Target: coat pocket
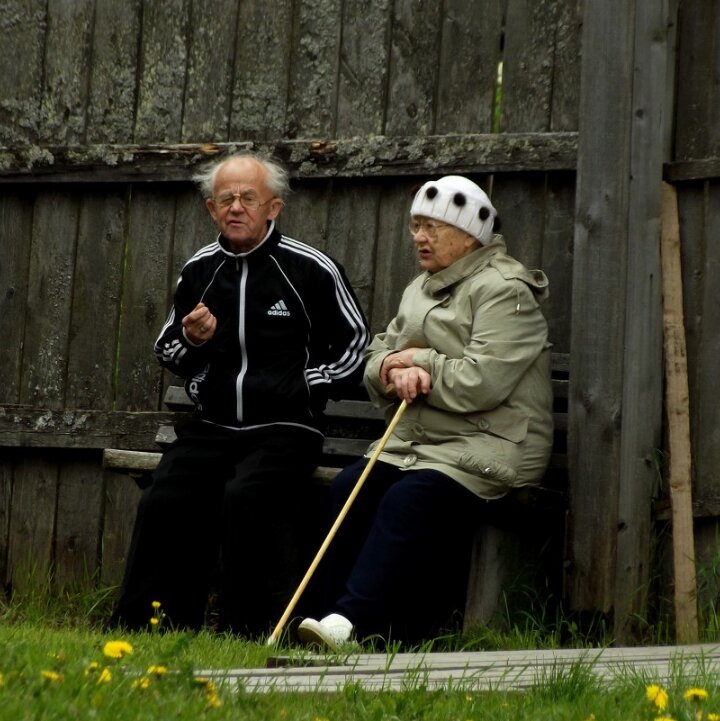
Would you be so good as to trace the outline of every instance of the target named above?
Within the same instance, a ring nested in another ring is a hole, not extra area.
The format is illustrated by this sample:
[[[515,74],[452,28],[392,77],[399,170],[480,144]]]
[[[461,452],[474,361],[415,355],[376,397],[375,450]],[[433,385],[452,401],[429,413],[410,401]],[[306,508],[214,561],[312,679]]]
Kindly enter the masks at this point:
[[[526,439],[529,420],[527,415],[521,411],[504,406],[499,406],[493,410],[481,413],[472,414],[472,419],[480,431],[499,437],[517,444]]]
[[[517,479],[517,473],[515,469],[504,463],[496,459],[483,458],[467,451],[460,454],[458,461],[461,467],[470,472],[481,476],[495,480],[508,485],[513,485]]]

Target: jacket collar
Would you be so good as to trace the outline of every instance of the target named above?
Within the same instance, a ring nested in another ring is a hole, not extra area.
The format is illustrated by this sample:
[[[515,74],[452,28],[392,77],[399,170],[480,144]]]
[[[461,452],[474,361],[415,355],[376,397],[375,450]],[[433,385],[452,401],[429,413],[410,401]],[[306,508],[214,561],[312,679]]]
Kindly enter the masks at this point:
[[[235,259],[240,258],[250,258],[265,257],[276,247],[280,240],[281,234],[277,228],[274,220],[269,222],[267,233],[261,242],[249,251],[242,253],[234,253],[231,249],[228,240],[222,234],[218,234],[217,241],[223,253],[228,256]]]
[[[503,237],[499,235],[495,235],[492,241],[486,245],[480,247],[456,261],[449,266],[432,274],[426,272],[422,285],[425,292],[433,296],[448,290],[452,286],[477,272],[489,264],[492,258],[501,253],[506,253],[506,247]]]

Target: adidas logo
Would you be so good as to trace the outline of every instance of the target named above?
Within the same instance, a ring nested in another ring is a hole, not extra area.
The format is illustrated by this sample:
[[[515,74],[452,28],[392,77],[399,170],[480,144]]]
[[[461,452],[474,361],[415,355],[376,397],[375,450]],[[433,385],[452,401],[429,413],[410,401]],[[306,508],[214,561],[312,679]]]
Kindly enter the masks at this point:
[[[291,314],[286,305],[282,299],[277,302],[267,311],[267,315],[272,316],[290,316]]]

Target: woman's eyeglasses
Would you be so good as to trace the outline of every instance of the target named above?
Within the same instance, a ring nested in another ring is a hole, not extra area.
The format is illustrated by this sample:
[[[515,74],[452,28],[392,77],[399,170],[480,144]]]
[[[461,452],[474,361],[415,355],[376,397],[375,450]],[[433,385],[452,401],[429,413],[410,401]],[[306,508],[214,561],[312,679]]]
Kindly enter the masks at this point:
[[[436,239],[440,230],[451,227],[447,224],[438,222],[428,221],[421,221],[413,219],[409,224],[409,232],[413,237],[422,232],[428,237],[432,239]]]

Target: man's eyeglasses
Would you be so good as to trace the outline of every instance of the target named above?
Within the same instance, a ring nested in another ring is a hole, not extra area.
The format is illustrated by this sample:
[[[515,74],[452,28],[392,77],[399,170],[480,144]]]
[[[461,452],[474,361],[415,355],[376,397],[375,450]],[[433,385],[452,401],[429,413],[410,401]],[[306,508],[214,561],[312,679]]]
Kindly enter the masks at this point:
[[[409,232],[413,237],[421,232],[431,239],[436,239],[440,230],[451,227],[447,224],[438,222],[426,221],[421,221],[413,219],[409,224]]]
[[[213,198],[216,204],[222,208],[229,208],[237,199],[246,211],[253,211],[274,200],[274,196],[263,202],[261,202],[258,196],[250,192],[240,194],[227,192]]]

